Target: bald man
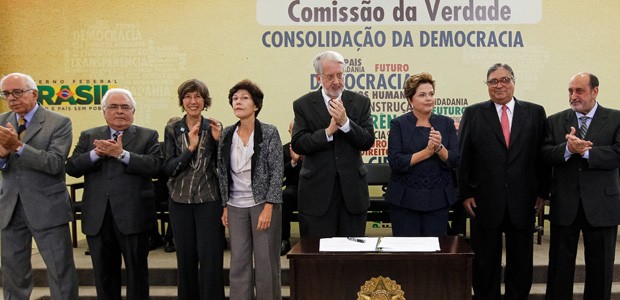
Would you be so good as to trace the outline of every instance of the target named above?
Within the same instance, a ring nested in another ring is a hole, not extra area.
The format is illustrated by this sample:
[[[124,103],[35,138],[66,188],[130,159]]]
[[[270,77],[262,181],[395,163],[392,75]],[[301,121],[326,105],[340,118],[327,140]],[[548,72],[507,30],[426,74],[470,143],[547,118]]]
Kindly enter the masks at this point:
[[[568,86],[570,108],[549,117],[547,130],[543,150],[545,160],[553,167],[553,174],[550,198],[550,218],[551,226],[548,275],[546,299],[572,299],[575,261],[580,231],[583,235],[586,267],[586,276],[584,299],[610,299],[616,246],[617,227],[620,222],[620,181],[619,177],[620,157],[620,111],[603,107],[598,103],[599,81],[595,75],[588,73],[579,73],[572,77]]]

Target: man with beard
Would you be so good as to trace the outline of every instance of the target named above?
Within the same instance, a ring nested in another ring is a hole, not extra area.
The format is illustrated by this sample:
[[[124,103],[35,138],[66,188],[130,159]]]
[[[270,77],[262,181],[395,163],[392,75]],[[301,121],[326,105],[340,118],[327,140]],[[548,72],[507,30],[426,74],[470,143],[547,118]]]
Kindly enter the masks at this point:
[[[367,210],[369,206],[369,196],[366,176],[367,170],[362,160],[361,151],[370,149],[374,142],[374,131],[371,116],[370,99],[358,93],[344,90],[344,58],[337,52],[327,51],[317,55],[314,60],[315,75],[322,88],[302,96],[293,103],[295,118],[292,141],[292,148],[294,152],[304,157],[300,174],[298,207],[301,236],[323,237],[346,236],[365,236]]]

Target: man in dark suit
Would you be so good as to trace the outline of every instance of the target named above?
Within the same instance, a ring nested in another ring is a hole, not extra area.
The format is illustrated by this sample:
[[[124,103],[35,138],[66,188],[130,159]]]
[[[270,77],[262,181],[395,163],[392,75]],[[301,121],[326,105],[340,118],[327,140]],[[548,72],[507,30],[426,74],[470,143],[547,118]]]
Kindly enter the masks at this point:
[[[156,131],[132,125],[136,104],[130,92],[124,89],[110,89],[104,96],[101,103],[107,126],[96,127],[82,132],[72,155],[67,161],[66,168],[68,174],[75,177],[84,176],[84,189],[82,213],[82,231],[86,235],[91,254],[98,299],[121,299],[121,254],[124,260],[127,276],[127,299],[148,299],[149,293],[147,260],[149,231],[155,223],[155,207],[152,177],[159,172],[161,166],[159,137]]]
[[[2,281],[4,299],[29,299],[33,288],[31,258],[33,237],[47,267],[49,286],[52,299],[78,299],[78,285],[68,222],[72,221],[72,211],[65,181],[64,163],[70,150],[72,139],[72,130],[71,121],[66,117],[48,110],[37,103],[38,92],[36,84],[30,76],[18,72],[6,76],[0,81],[1,95],[7,102],[10,111],[0,115],[0,169],[2,173],[0,201],[0,210]]]
[[[487,83],[490,100],[470,106],[465,110],[460,126],[459,140],[462,153],[461,162],[458,169],[460,194],[465,209],[471,217],[471,244],[475,255],[473,267],[473,286],[476,299],[500,299],[501,268],[502,256],[502,233],[506,236],[506,266],[504,274],[505,290],[505,299],[527,299],[532,283],[533,257],[533,231],[535,209],[541,209],[547,190],[548,172],[539,153],[544,139],[546,114],[542,106],[516,99],[514,95],[515,77],[510,65],[497,63],[487,71]]]
[[[362,160],[361,151],[370,149],[374,142],[374,131],[371,116],[370,99],[360,94],[344,90],[344,59],[338,52],[326,51],[316,56],[314,62],[317,80],[321,85],[321,89],[306,94],[293,103],[295,118],[292,141],[293,150],[304,157],[300,173],[298,206],[301,236],[325,237],[342,236],[365,236],[366,212],[369,206],[369,197],[366,176],[367,171]]]
[[[568,86],[570,108],[549,117],[548,128],[543,149],[544,158],[553,168],[550,202],[550,218],[551,226],[547,290],[546,295],[547,299],[572,299],[575,260],[580,232],[583,233],[586,273],[584,299],[610,299],[612,283],[617,233],[617,227],[620,222],[620,181],[619,177],[620,157],[620,111],[602,107],[596,100],[599,89],[598,77],[588,73],[579,73],[572,77]]]

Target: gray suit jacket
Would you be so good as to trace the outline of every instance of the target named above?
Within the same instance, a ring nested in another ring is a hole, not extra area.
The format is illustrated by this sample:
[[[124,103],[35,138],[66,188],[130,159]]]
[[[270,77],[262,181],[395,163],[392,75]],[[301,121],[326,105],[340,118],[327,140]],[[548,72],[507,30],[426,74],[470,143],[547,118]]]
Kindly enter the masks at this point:
[[[619,176],[620,160],[620,111],[605,108],[599,105],[588,129],[585,139],[594,142],[588,160],[575,153],[568,160],[564,159],[566,144],[565,135],[570,132],[570,126],[575,127],[578,131],[579,125],[575,113],[571,108],[548,117],[548,128],[543,149],[544,156],[547,162],[553,166],[553,175],[550,194],[550,221],[556,224],[564,226],[570,225],[576,217],[579,203],[581,198],[585,217],[592,226],[614,226],[620,224],[620,180]]]
[[[338,173],[346,207],[351,213],[358,214],[366,211],[370,204],[366,177],[367,171],[362,159],[361,152],[371,148],[375,140],[371,114],[370,99],[358,93],[345,90],[342,94],[341,98],[349,119],[351,131],[345,133],[339,130],[334,136],[333,142],[328,142],[326,137],[325,130],[329,125],[331,119],[323,98],[321,89],[304,95],[293,103],[295,118],[292,141],[292,147],[295,152],[304,156],[299,182],[299,196],[298,203],[299,211],[310,215],[321,216],[328,211],[336,176]]]
[[[72,139],[72,128],[70,119],[57,113],[48,110],[42,106],[39,106],[27,128],[23,141],[24,148],[21,156],[14,153],[10,154],[6,164],[2,171],[2,186],[0,194],[0,228],[5,229],[11,219],[19,195],[29,223],[36,229],[45,229],[68,223],[72,220],[72,210],[66,186],[64,164],[70,150]],[[10,123],[17,129],[15,112],[8,112],[0,115],[0,124]]]
[[[66,168],[67,174],[76,177],[84,176],[84,189],[82,213],[82,231],[87,235],[94,235],[98,233],[102,225],[106,208],[109,202],[112,215],[120,231],[124,234],[133,234],[150,230],[155,222],[155,195],[152,177],[160,172],[161,164],[160,145],[157,131],[133,125],[123,132],[123,149],[131,153],[128,166],[115,158],[105,157],[101,158],[95,162],[91,162],[89,152],[94,148],[93,141],[97,139],[110,139],[110,131],[108,126],[102,126],[83,131],[72,155],[67,161]]]

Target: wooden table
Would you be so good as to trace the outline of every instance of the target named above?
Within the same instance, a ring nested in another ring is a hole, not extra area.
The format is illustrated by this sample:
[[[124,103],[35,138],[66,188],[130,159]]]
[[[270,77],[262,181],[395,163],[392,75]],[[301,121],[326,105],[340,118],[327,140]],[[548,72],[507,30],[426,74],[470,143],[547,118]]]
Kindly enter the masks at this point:
[[[323,299],[336,300],[340,299],[353,300],[358,299],[358,293],[367,281],[380,276],[389,278],[399,284],[406,300],[417,299],[471,299],[472,273],[472,262],[474,255],[470,247],[462,237],[456,236],[439,237],[441,251],[435,252],[401,252],[397,253],[375,252],[319,252],[319,239],[313,238],[304,238],[292,248],[287,257],[290,261],[290,274],[291,299],[301,300],[306,299],[312,300]]]

